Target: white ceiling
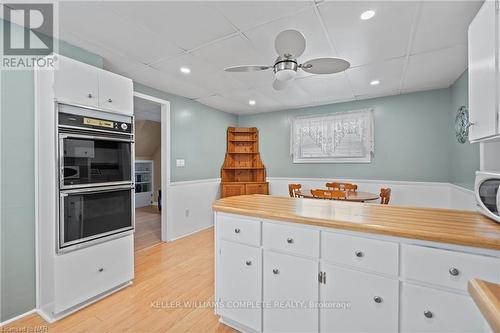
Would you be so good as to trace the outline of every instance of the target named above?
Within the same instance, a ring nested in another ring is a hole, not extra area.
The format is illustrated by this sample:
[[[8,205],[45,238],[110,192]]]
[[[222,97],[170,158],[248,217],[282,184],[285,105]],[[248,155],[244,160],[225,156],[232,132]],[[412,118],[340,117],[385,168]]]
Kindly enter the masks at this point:
[[[481,5],[482,1],[316,1],[241,1],[227,2],[191,1],[175,2],[171,1],[79,2],[60,2],[59,11],[59,34],[61,39],[104,56],[106,68],[146,85],[195,100],[212,107],[236,114],[246,114],[383,96],[450,86],[467,67],[467,27]],[[245,73],[227,73],[222,70],[228,66],[250,64],[271,65],[275,59],[274,38],[280,31],[292,28],[301,31],[307,39],[307,49],[298,61],[325,56],[339,56],[351,62],[351,68],[342,73],[327,75],[313,75],[301,72],[292,86],[284,91],[275,91],[271,86],[273,79],[272,71]],[[368,8],[376,11],[375,17],[366,21],[360,20],[359,15]],[[191,73],[187,75],[180,72],[182,66],[191,68]],[[379,86],[372,86],[368,83],[375,79],[381,80]],[[257,101],[253,107],[247,103],[250,99]]]

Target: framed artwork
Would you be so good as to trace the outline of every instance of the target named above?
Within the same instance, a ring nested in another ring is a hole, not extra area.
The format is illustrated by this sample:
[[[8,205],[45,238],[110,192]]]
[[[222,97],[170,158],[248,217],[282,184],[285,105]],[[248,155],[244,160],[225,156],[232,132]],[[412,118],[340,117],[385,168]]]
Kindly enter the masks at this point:
[[[370,163],[374,152],[374,124],[373,109],[368,109],[309,116],[301,116],[293,118],[291,126],[291,152],[293,155],[293,163]]]

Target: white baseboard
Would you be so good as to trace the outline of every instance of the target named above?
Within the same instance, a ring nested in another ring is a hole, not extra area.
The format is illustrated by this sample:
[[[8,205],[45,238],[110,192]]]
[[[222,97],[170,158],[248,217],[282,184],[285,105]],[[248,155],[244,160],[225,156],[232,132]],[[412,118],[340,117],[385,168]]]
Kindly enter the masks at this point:
[[[176,238],[170,239],[169,238],[168,242],[172,242],[186,237],[190,236],[194,234],[205,230],[213,227],[213,224],[206,226],[201,228],[201,229],[196,230],[187,234],[182,235]]]
[[[21,319],[27,316],[37,313],[37,309],[31,309],[31,310],[9,319],[2,322],[0,322],[0,327],[4,327],[3,326],[11,323]]]

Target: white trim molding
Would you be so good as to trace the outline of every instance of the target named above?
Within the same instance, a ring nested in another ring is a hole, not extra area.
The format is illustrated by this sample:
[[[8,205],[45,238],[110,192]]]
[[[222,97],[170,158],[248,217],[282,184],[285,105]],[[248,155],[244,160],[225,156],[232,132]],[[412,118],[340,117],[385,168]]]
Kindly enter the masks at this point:
[[[0,322],[0,331],[2,331],[1,328],[2,327],[16,321],[21,319],[25,317],[39,312],[38,311],[37,309],[31,309],[31,310],[6,320],[2,322]]]

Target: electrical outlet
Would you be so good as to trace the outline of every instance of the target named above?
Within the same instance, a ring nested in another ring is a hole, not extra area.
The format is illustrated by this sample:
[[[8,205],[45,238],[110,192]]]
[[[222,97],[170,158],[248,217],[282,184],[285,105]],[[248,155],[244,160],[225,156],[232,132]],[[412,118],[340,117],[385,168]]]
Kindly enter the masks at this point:
[[[189,217],[189,212],[190,214],[189,209],[186,209],[185,212],[185,216],[186,218]]]

